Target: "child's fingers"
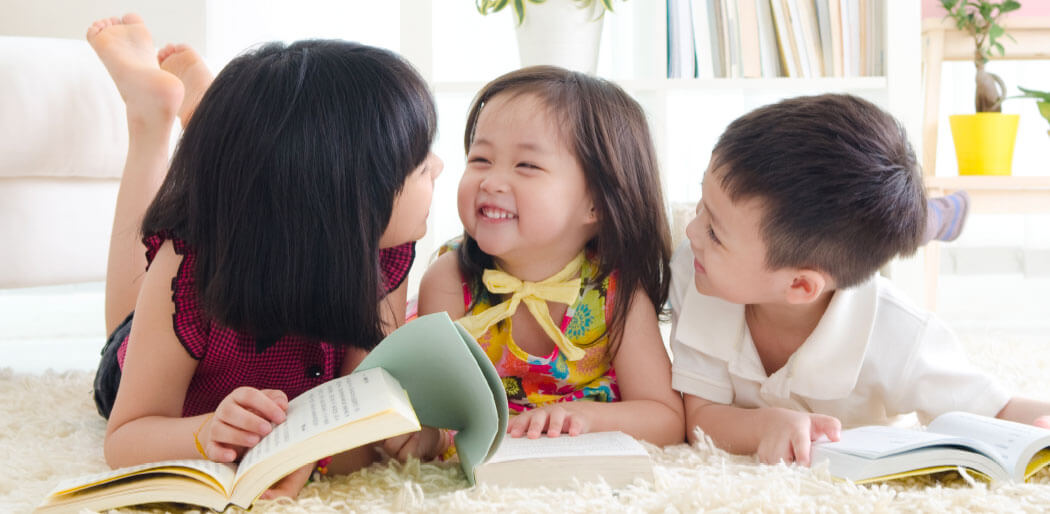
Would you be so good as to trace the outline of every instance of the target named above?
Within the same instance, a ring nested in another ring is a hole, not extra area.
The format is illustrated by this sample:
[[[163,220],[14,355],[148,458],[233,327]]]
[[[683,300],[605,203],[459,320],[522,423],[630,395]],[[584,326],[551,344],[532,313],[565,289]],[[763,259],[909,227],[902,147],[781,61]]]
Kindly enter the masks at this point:
[[[520,414],[510,419],[508,423],[508,433],[513,437],[519,437],[523,436],[529,425],[532,416],[530,412],[532,411]]]
[[[576,436],[588,431],[589,428],[583,417],[577,415],[569,418],[569,422],[567,432],[572,436]]]
[[[757,455],[761,463],[771,465],[783,460],[787,460],[788,456],[788,450],[790,443],[788,439],[784,438],[780,438],[770,442],[766,442],[761,445],[758,450]]]
[[[231,392],[228,397],[239,406],[252,411],[260,416],[270,423],[277,424],[283,422],[286,417],[284,408],[280,407],[275,400],[271,399],[266,393],[257,389],[249,387],[240,387]]]
[[[521,422],[520,423],[521,414],[510,419],[508,422],[507,434],[513,437],[519,437],[522,435]]]
[[[790,449],[794,457],[794,461],[808,467],[810,463],[809,461],[811,442],[811,431],[798,431],[792,434],[790,441]],[[786,462],[791,462],[791,460],[785,459]]]
[[[308,464],[298,469],[280,480],[260,496],[264,499],[275,499],[281,497],[295,498],[308,481],[313,469],[313,464]]]
[[[566,418],[567,413],[564,409],[558,408],[552,408],[550,414],[546,430],[548,437],[558,437],[561,435]]]
[[[234,462],[237,458],[237,451],[213,440],[204,445],[205,452],[211,461],[218,462]]]
[[[260,435],[220,421],[212,424],[210,435],[210,439],[214,442],[229,446],[236,446],[250,448],[256,445],[261,439]]]
[[[254,412],[238,405],[220,405],[216,412],[215,417],[222,424],[244,432],[252,434],[259,438],[268,434],[272,431],[273,426],[271,423]]]
[[[526,435],[528,438],[533,439],[540,437],[546,428],[548,419],[548,414],[545,410],[539,409],[533,410]]]
[[[385,439],[382,446],[385,453],[392,457],[399,458],[399,454],[411,438],[412,434],[404,434]]]
[[[1050,429],[1050,415],[1045,416],[1041,416],[1036,418],[1032,423],[1035,426],[1047,429]]]
[[[838,441],[840,436],[841,428],[841,423],[836,417],[821,415],[810,415],[811,425],[811,440],[816,440],[821,434],[825,435],[832,441]]]
[[[409,435],[405,442],[398,451],[397,455],[398,461],[405,462],[410,457],[422,458],[419,452],[421,432],[416,432]]]
[[[270,389],[260,390],[264,394],[268,397],[284,411],[287,411],[288,405],[288,400],[287,396],[284,392],[280,390]]]

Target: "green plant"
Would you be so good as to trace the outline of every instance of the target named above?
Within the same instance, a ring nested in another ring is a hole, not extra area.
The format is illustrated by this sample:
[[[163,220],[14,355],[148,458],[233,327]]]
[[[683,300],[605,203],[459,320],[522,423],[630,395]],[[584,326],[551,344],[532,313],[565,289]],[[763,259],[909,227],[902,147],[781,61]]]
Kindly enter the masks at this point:
[[[1001,15],[1020,8],[1020,2],[1013,0],[1007,0],[1000,2],[992,2],[985,0],[940,0],[947,13],[947,17],[954,20],[957,28],[968,32],[974,38],[975,46],[974,62],[977,69],[975,103],[977,112],[1001,112],[1001,104],[1006,92],[1006,86],[1000,77],[985,70],[985,65],[995,50],[1001,57],[1005,53],[1004,48],[999,39],[1004,36],[1010,37],[999,23]]]
[[[1032,98],[1037,100],[1037,106],[1042,117],[1044,117],[1050,124],[1050,91],[1043,91],[1027,89],[1022,87],[1017,88],[1025,94],[1010,98]]]
[[[539,4],[548,0],[475,0],[478,11],[483,15],[497,12],[512,4],[518,25],[523,23],[525,15],[525,7],[528,2]],[[591,6],[595,0],[572,0],[581,9]],[[605,10],[613,11],[613,0],[599,0]]]

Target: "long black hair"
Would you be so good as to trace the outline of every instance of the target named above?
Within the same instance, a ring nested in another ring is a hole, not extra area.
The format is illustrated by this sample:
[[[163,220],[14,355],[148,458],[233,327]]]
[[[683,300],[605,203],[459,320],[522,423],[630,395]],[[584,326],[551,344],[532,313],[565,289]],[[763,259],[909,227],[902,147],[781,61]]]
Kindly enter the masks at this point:
[[[422,77],[403,59],[390,51],[344,41],[312,40],[290,44],[271,43],[237,57],[222,70],[203,97],[179,143],[168,174],[143,220],[143,235],[165,233],[184,240],[196,254],[194,274],[201,307],[215,322],[260,338],[295,335],[371,349],[382,338],[383,330],[378,303],[385,288],[378,264],[379,240],[389,221],[395,199],[410,172],[425,160],[436,132],[434,101]]]
[[[496,95],[537,95],[557,119],[570,148],[580,164],[598,216],[598,234],[586,244],[597,255],[599,270],[595,280],[599,283],[615,271],[618,293],[614,297],[611,319],[606,321],[614,354],[617,349],[634,292],[639,289],[645,292],[653,303],[658,315],[662,315],[669,288],[670,239],[653,142],[644,112],[640,105],[616,84],[602,79],[552,66],[533,66],[508,73],[487,84],[476,96],[469,111],[464,138],[465,150],[469,153],[478,119],[486,103]],[[459,252],[459,267],[466,276],[480,277],[484,269],[493,267],[493,258],[484,253],[470,235],[465,233]],[[485,293],[479,281],[474,281],[473,298],[481,298]]]

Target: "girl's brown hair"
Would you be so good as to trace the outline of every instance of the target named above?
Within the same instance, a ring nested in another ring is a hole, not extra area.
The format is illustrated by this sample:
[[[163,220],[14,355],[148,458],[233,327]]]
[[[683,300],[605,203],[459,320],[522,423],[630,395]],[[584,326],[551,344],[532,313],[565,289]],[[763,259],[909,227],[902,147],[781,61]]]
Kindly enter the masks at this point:
[[[670,237],[653,143],[644,113],[639,104],[615,84],[602,79],[552,66],[533,66],[508,73],[488,83],[476,96],[469,111],[464,138],[465,150],[469,153],[479,115],[489,100],[498,95],[534,95],[544,103],[557,121],[583,171],[598,217],[598,234],[586,244],[599,260],[599,273],[595,280],[599,283],[615,271],[618,291],[607,326],[614,350],[618,347],[634,291],[641,288],[653,302],[658,316],[663,314],[669,286]],[[494,267],[492,257],[482,252],[469,234],[465,234],[459,253],[459,266],[467,277],[480,277],[484,269]],[[470,280],[474,299],[487,294],[478,280]]]

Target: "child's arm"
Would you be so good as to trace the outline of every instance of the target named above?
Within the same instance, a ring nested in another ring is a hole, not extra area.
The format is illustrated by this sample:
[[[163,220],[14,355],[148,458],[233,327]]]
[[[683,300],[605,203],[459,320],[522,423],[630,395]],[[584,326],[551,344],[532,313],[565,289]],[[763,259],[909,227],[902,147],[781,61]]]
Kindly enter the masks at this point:
[[[214,414],[185,418],[181,416],[186,392],[198,362],[189,355],[175,335],[172,324],[173,308],[171,285],[181,261],[168,241],[163,245],[146,274],[138,299],[117,397],[108,423],[104,449],[107,463],[113,468],[170,459],[201,458],[195,440],[195,433],[210,458],[222,462],[232,461],[271,430],[271,424],[283,421],[287,400],[282,392],[240,388],[224,399]]]
[[[1021,397],[1013,397],[1001,411],[995,416],[998,418],[1038,426],[1044,428],[1050,429],[1050,403]]]
[[[545,432],[550,436],[565,432],[574,435],[582,432],[619,430],[654,444],[663,446],[682,442],[684,438],[684,416],[681,396],[671,388],[671,364],[661,336],[654,306],[646,294],[639,290],[634,293],[619,347],[613,363],[622,399],[617,402],[590,402],[584,401],[564,402],[525,412],[512,419],[509,429],[510,435],[536,437]]]
[[[839,419],[829,416],[771,407],[752,409],[717,403],[685,393],[686,424],[690,443],[696,443],[697,437],[694,427],[699,427],[720,448],[732,453],[748,455],[755,454],[762,463],[771,464],[783,461],[809,465],[811,443],[823,435],[834,441],[838,440],[841,427]]]
[[[466,315],[466,307],[464,303],[463,282],[458,263],[458,257],[456,251],[450,251],[439,256],[423,275],[420,284],[418,303],[419,316],[436,312],[447,312],[451,320],[457,320]]]

